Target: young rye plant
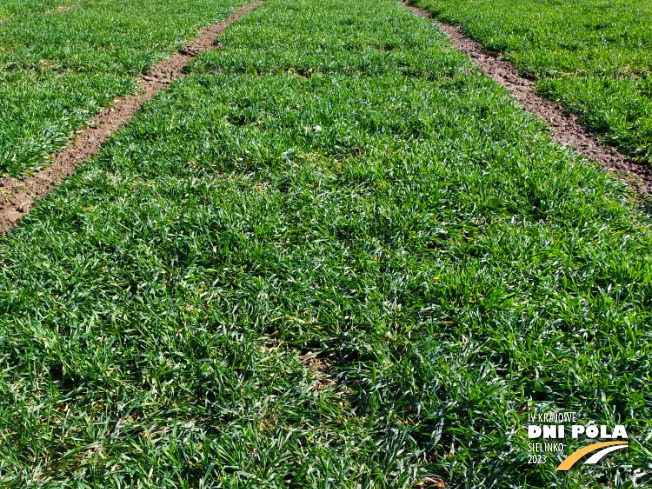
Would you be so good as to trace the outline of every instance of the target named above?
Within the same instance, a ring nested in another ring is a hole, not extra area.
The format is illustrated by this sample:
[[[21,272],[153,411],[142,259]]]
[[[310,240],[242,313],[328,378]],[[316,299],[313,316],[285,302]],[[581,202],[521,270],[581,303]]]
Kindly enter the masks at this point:
[[[395,0],[268,0],[224,33],[221,50],[201,54],[187,76],[151,102],[90,163],[48,197],[0,242],[0,438],[0,481],[7,485],[53,487],[322,487],[407,488],[429,476],[443,479],[452,487],[591,487],[644,485],[650,453],[641,445],[652,418],[650,385],[651,219],[628,200],[625,187],[576,153],[552,143],[540,122],[517,107],[508,94],[456,51],[432,22],[416,17]],[[603,424],[626,423],[631,439],[628,451],[611,458],[617,465],[558,472],[553,456],[541,465],[528,465],[526,414],[550,403]]]

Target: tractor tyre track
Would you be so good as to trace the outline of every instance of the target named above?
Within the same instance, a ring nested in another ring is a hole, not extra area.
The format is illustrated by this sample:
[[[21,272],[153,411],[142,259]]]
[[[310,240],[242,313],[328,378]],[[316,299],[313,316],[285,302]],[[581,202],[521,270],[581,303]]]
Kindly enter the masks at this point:
[[[239,8],[229,17],[202,30],[199,36],[188,44],[179,52],[154,67],[145,75],[140,75],[140,90],[138,95],[116,99],[113,106],[106,108],[91,120],[85,129],[77,131],[77,137],[63,150],[53,154],[51,164],[24,180],[8,177],[0,180],[0,236],[8,231],[29,210],[36,200],[43,198],[48,192],[61,183],[92,156],[98,153],[103,143],[133,117],[134,113],[146,102],[150,100],[161,90],[167,89],[174,80],[184,77],[183,70],[196,54],[213,49],[219,49],[220,45],[214,44],[218,36],[222,34],[228,26],[261,4],[265,0],[255,0],[250,4]]]
[[[575,148],[578,152],[598,163],[608,171],[625,180],[633,191],[645,197],[652,197],[652,170],[649,165],[635,161],[625,156],[612,147],[603,145],[596,136],[578,124],[578,115],[566,114],[561,106],[545,99],[534,91],[531,80],[521,75],[511,62],[500,60],[497,54],[486,52],[481,44],[465,36],[460,28],[435,20],[457,49],[473,58],[484,72],[510,91],[521,105],[541,118],[549,125],[554,139]],[[418,15],[428,19],[432,16],[428,10],[413,6],[403,0],[404,5]]]

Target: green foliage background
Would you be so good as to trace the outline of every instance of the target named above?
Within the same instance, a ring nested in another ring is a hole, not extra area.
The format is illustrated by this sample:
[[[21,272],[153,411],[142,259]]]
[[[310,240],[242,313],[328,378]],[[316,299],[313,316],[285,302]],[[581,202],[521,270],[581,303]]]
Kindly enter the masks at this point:
[[[189,76],[156,97],[91,162],[50,195],[0,242],[0,480],[5,487],[408,488],[428,476],[444,479],[452,488],[646,487],[650,482],[651,364],[652,238],[648,213],[628,197],[624,185],[572,151],[552,143],[544,127],[452,47],[440,30],[393,0],[269,0],[226,31],[222,50],[201,54],[189,69]],[[579,466],[572,474],[554,470],[565,454],[541,464],[528,464],[527,414],[557,407],[601,424],[626,424],[631,446],[598,467]]]

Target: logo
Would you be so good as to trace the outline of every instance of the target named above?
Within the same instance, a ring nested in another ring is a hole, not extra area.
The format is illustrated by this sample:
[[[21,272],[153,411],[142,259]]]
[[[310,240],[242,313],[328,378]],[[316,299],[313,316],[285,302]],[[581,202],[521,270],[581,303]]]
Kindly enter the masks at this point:
[[[588,454],[602,448],[604,448],[592,456],[584,463],[590,465],[595,464],[601,460],[604,456],[613,451],[628,447],[628,442],[617,441],[615,442],[605,442],[593,444],[578,450],[570,455],[558,466],[556,470],[569,470],[579,459]]]
[[[587,465],[595,465],[608,454],[628,447],[628,435],[624,425],[615,425],[612,430],[608,425],[596,425],[589,422],[585,424],[579,424],[576,412],[547,412],[539,414],[528,414],[527,436],[532,442],[527,446],[535,455],[530,457],[530,463],[547,463],[547,455],[552,455],[559,461],[559,455],[567,449],[568,445],[566,441],[569,437],[573,439],[586,438],[591,439],[614,440],[594,443],[574,451],[563,460],[556,470],[565,471],[569,470],[574,466],[584,457],[591,454],[583,463]]]

